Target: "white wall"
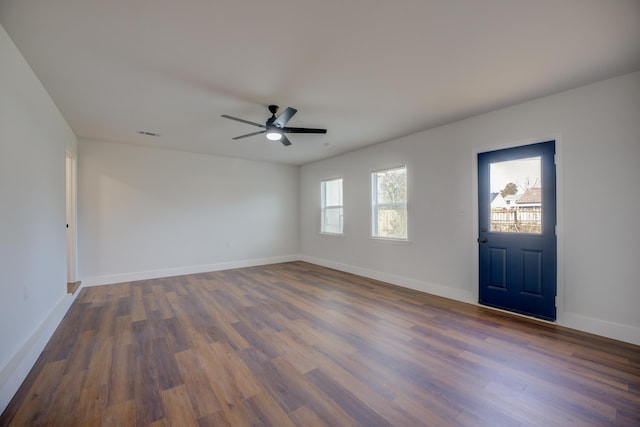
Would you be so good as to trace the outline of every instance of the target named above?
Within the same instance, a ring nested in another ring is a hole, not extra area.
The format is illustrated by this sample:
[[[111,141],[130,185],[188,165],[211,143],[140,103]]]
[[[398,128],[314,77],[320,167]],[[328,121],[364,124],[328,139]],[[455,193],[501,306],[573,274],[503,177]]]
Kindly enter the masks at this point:
[[[298,167],[272,164],[160,149],[81,140],[78,149],[79,278],[88,285],[111,283],[147,278],[168,276],[296,259],[298,251]]]
[[[635,343],[640,344],[640,224],[640,197],[636,197],[640,183],[640,72],[630,74],[419,133],[302,167],[300,180],[301,254],[306,260],[464,301],[477,302],[477,245],[476,154],[481,151],[556,138],[558,149],[559,274],[558,289],[559,294],[558,323],[567,326]],[[370,171],[406,163],[409,169],[409,210],[410,244],[401,244],[370,240],[369,177]],[[320,236],[319,231],[320,179],[344,177],[345,238]],[[611,208],[611,198],[616,200],[615,209]]]
[[[0,28],[0,198],[1,202],[0,243],[0,412],[4,409],[35,361],[74,298],[66,294],[65,177],[65,149],[74,155],[76,138],[43,87],[1,25]]]

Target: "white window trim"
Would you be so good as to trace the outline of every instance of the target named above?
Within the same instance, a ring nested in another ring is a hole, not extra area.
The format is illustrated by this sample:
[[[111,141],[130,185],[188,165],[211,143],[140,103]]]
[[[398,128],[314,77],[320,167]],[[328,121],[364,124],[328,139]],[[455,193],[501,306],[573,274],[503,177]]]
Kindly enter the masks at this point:
[[[376,241],[388,242],[404,244],[407,243],[411,243],[410,236],[410,224],[409,205],[408,201],[409,197],[409,168],[407,163],[370,171],[370,217],[369,238]],[[376,173],[390,171],[405,168],[406,178],[406,183],[407,187],[406,192],[407,196],[404,203],[395,202],[393,203],[383,203],[377,204],[377,189],[373,178]],[[390,237],[374,235],[374,225],[377,224],[376,210],[376,206],[395,206],[405,206],[407,214],[407,237],[403,238],[397,237]]]
[[[321,180],[321,184],[320,188],[321,194],[320,219],[320,234],[324,236],[344,237],[344,177],[335,177]],[[341,207],[342,211],[342,217],[341,221],[342,227],[342,232],[338,233],[325,231],[323,230],[324,224],[325,213],[327,209],[336,209]],[[341,185],[342,205],[325,205],[325,183],[338,180],[341,180]]]

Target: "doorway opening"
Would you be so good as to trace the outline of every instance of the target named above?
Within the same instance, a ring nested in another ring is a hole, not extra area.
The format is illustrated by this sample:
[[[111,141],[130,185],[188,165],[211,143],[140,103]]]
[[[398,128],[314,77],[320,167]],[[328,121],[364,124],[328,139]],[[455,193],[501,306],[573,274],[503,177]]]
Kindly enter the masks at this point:
[[[81,282],[77,280],[77,241],[76,204],[77,187],[76,174],[77,170],[76,165],[76,157],[67,152],[65,168],[66,172],[65,180],[66,186],[66,247],[67,269],[67,292],[73,294],[79,287]]]

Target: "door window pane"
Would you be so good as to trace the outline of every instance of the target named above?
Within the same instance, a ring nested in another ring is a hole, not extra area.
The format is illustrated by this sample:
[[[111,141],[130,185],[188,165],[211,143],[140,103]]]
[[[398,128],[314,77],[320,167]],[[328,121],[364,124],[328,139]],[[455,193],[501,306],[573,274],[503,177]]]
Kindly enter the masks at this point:
[[[542,202],[541,157],[528,158],[494,163],[490,163],[490,187],[491,191],[490,214],[491,231],[517,233],[542,233]]]

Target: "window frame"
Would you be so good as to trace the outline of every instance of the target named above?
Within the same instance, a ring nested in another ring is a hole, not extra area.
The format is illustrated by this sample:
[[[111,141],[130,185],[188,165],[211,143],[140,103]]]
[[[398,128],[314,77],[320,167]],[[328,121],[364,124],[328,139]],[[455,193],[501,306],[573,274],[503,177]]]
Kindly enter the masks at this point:
[[[370,230],[370,238],[377,240],[397,242],[409,242],[409,206],[408,202],[409,196],[409,171],[408,164],[404,164],[378,169],[371,172],[371,191],[370,195],[371,199]],[[404,169],[405,175],[405,183],[406,189],[404,202],[378,203],[377,178],[377,174],[384,172],[394,171],[395,170]],[[380,206],[387,207],[393,207],[404,206],[407,224],[405,237],[401,237],[385,236],[379,235],[378,224],[378,214]]]
[[[320,194],[321,192],[320,201],[320,234],[332,236],[344,236],[344,177],[335,177],[333,178],[323,179],[320,183]],[[340,200],[341,204],[337,205],[327,205],[326,200],[326,184],[334,181],[340,181]],[[340,232],[326,231],[326,214],[327,210],[333,210],[335,209],[340,209],[341,213],[339,216],[340,228]]]

